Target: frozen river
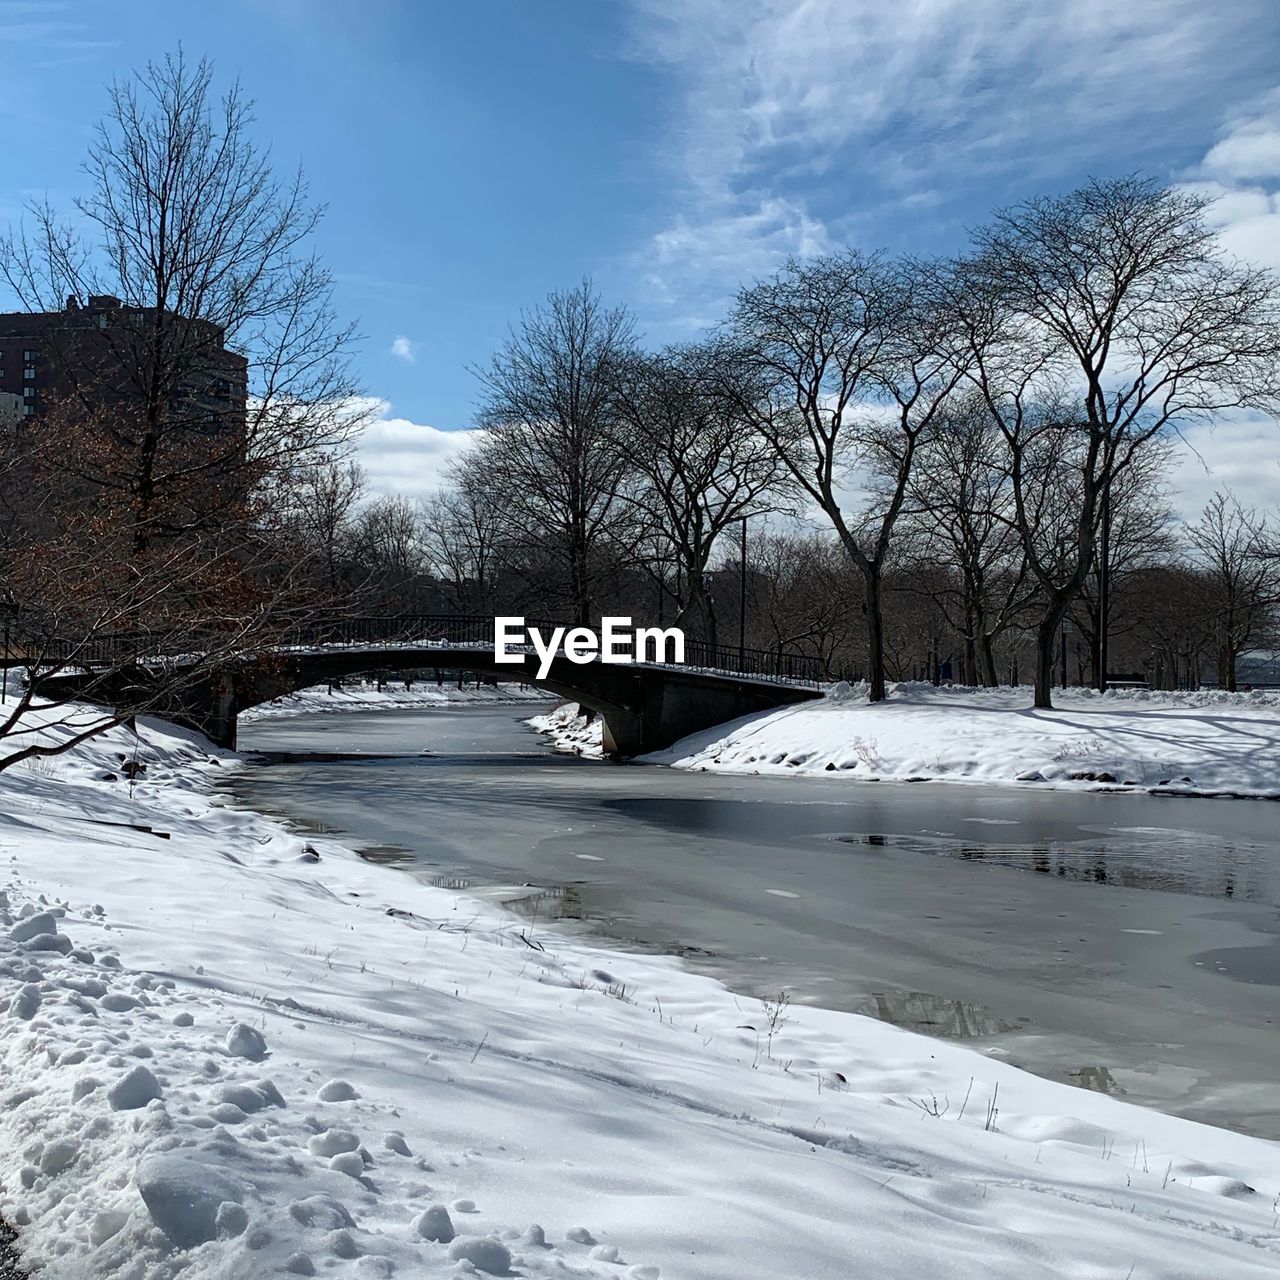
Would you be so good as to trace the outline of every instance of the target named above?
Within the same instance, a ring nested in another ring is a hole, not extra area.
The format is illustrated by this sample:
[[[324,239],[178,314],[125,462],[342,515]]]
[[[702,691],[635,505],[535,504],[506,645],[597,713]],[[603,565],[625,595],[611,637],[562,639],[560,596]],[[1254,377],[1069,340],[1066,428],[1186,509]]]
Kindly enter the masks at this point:
[[[839,780],[726,776],[584,760],[556,754],[520,721],[537,709],[526,705],[298,716],[243,725],[240,748],[273,754],[238,778],[234,789],[244,803],[337,833],[371,857],[400,863],[407,872],[506,902],[537,923],[582,930],[620,945],[675,952],[747,995],[791,991],[794,1000],[867,1013],[939,1036],[963,1040],[1033,1071],[1205,1121],[1280,1139],[1280,840],[1277,804],[916,784],[852,784]]]

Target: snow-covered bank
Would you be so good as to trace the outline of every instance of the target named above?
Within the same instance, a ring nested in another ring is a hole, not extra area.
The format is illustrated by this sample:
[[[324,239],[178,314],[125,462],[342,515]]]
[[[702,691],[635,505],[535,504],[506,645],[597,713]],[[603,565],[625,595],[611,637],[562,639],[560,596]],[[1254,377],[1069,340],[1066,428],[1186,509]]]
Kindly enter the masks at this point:
[[[575,703],[565,702],[546,713],[528,718],[526,723],[536,731],[549,736],[557,749],[581,755],[599,758],[603,755],[602,731],[603,723],[599,717]]]
[[[242,723],[288,715],[370,710],[427,708],[455,704],[497,704],[546,703],[550,695],[529,685],[507,683],[476,686],[473,681],[460,689],[455,681],[440,684],[415,680],[407,690],[401,681],[387,681],[380,691],[372,681],[348,681],[332,691],[325,685],[315,686],[245,710],[237,717]]]
[[[662,957],[616,954],[524,924],[493,907],[361,861],[335,843],[294,835],[267,818],[222,807],[209,792],[235,760],[168,726],[146,724],[140,742],[121,729],[70,756],[0,775],[0,1214],[19,1225],[26,1258],[52,1280],[231,1278],[318,1274],[346,1277],[505,1275],[681,1280],[927,1280],[962,1277],[1028,1280],[1244,1280],[1280,1269],[1280,1148],[1025,1075],[996,1060],[862,1017],[748,1001]],[[146,769],[129,784],[119,766],[134,759]]]
[[[823,699],[748,717],[684,739],[669,749],[643,757],[646,762],[729,773],[818,774],[862,781],[932,781],[1072,787],[1118,787],[1179,794],[1280,798],[1280,693],[1166,692],[1119,690],[1100,695],[1091,690],[1055,691],[1053,711],[1032,710],[1030,689],[937,688],[927,684],[898,684],[884,703],[870,704],[864,688],[838,686]],[[600,723],[584,721],[571,706],[529,722],[567,749],[599,752]]]

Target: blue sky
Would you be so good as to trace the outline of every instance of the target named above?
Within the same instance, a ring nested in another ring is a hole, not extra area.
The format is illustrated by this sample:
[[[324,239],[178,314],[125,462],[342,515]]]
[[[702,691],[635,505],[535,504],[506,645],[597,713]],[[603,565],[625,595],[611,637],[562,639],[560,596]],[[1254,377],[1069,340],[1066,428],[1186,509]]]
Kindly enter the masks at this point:
[[[604,0],[230,0],[200,5],[144,0],[0,0],[0,221],[34,195],[69,203],[90,126],[103,109],[105,81],[182,43],[191,55],[209,54],[225,80],[238,75],[257,103],[261,131],[282,167],[302,160],[317,199],[329,205],[319,247],[339,278],[338,304],[367,334],[359,366],[369,393],[387,402],[368,457],[389,476],[429,470],[449,450],[427,426],[451,431],[469,425],[477,389],[467,367],[486,358],[521,308],[588,273],[611,298],[629,303],[650,343],[689,336],[719,316],[737,283],[773,268],[786,253],[812,253],[843,242],[921,252],[949,250],[996,204],[1135,168],[1222,194],[1223,235],[1237,252],[1280,259],[1280,5],[1271,0],[1151,0],[1125,5],[1094,0]]]

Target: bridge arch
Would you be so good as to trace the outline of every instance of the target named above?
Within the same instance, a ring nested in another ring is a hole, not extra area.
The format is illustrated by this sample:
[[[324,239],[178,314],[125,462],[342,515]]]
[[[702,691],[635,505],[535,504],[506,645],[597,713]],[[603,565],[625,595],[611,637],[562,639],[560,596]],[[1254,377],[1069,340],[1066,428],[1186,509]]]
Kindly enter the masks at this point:
[[[460,668],[531,684],[595,710],[603,720],[606,751],[617,756],[632,756],[667,747],[685,735],[749,714],[818,697],[819,665],[815,659],[773,652],[686,642],[687,666],[647,663],[572,662],[559,652],[541,677],[537,656],[526,652],[518,662],[497,663],[494,651],[495,619],[478,615],[418,615],[378,617],[344,617],[297,628],[272,648],[220,662],[214,670],[206,660],[184,656],[163,657],[136,633],[102,639],[88,665],[37,678],[42,691],[53,697],[82,697],[119,706],[146,706],[151,712],[200,730],[222,746],[235,747],[238,712],[306,687],[360,673]],[[551,635],[555,624],[536,623],[542,635]]]
[[[396,645],[383,648],[335,649],[273,655],[266,664],[238,669],[220,690],[210,690],[202,716],[197,705],[190,708],[188,720],[222,745],[235,746],[235,718],[238,712],[311,686],[364,673],[434,669],[475,671],[506,681],[524,682],[592,709],[603,718],[605,751],[612,756],[629,757],[664,748],[688,734],[752,713],[819,697],[816,689],[728,674],[649,664],[576,663],[556,654],[545,677],[538,676],[538,658],[526,654],[520,663],[497,663],[492,648],[441,645],[421,646]]]

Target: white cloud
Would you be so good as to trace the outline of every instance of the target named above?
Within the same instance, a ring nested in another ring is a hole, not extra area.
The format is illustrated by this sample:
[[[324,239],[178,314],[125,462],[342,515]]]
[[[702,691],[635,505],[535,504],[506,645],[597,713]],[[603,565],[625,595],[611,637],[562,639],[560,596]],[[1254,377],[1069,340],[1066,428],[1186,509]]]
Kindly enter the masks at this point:
[[[444,430],[392,415],[390,404],[384,400],[369,403],[371,418],[359,441],[358,458],[368,475],[370,490],[375,495],[400,494],[413,498],[428,496],[445,486],[448,465],[476,440],[479,433],[473,430]]]
[[[705,207],[697,219],[681,214],[633,258],[633,266],[649,294],[662,304],[685,303],[679,325],[694,331],[707,328],[720,318],[718,310],[688,311],[689,299],[704,298],[716,303],[722,293],[768,273],[789,256],[805,257],[826,251],[831,246],[825,225],[808,214],[802,204],[778,197],[761,197],[758,202],[724,201],[718,212]]]
[[[1228,184],[1280,177],[1280,87],[1263,98],[1248,112],[1230,121],[1219,140],[1205,156],[1202,167],[1207,175]]]
[[[1159,5],[1116,4],[1113,0],[1060,0],[1055,4],[1012,4],[1004,0],[703,0],[634,0],[637,53],[673,76],[678,94],[665,145],[673,172],[671,219],[633,259],[658,304],[694,299],[696,309],[716,307],[744,276],[772,267],[788,253],[823,247],[830,235],[848,235],[850,215],[886,200],[903,211],[931,194],[937,177],[1015,168],[1024,175],[1077,154],[1082,168],[1099,163],[1106,137],[1138,129],[1176,142],[1178,120],[1194,121],[1216,87],[1211,68],[1241,64],[1248,54],[1270,0],[1165,0]],[[1259,130],[1220,152],[1218,163],[1235,173],[1261,164],[1270,144]],[[841,193],[842,204],[818,205],[823,188]]]
[[[1215,203],[1209,214],[1225,249],[1236,257],[1274,268],[1280,268],[1280,88],[1275,89],[1254,104],[1249,111],[1228,122],[1217,141],[1191,173],[1185,186],[1214,198]]]
[[[1239,413],[1225,416],[1215,424],[1198,424],[1185,432],[1186,446],[1180,451],[1170,476],[1175,508],[1188,520],[1195,519],[1216,489],[1228,488],[1243,505],[1274,513],[1280,493],[1280,424],[1259,415]]]
[[[417,344],[404,335],[399,335],[394,338],[389,350],[389,354],[409,364],[416,363],[417,355]]]

